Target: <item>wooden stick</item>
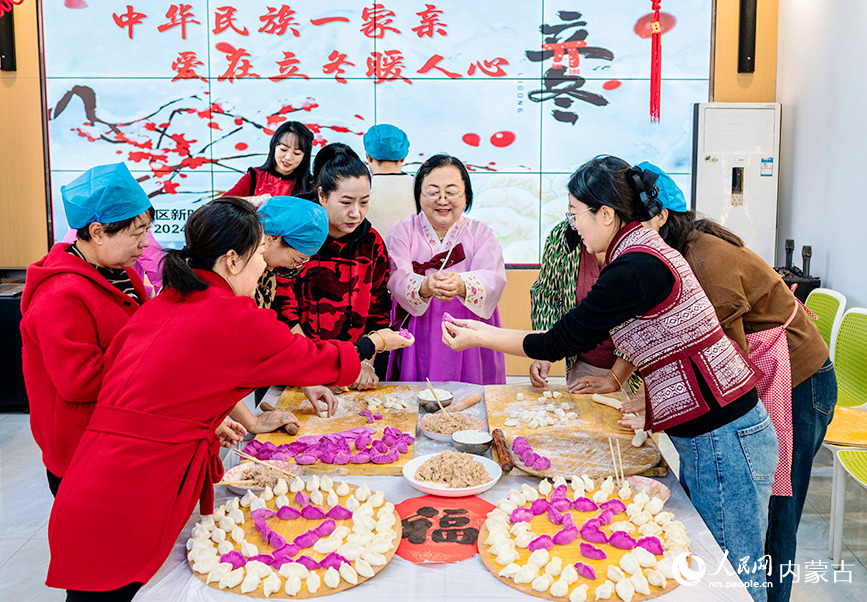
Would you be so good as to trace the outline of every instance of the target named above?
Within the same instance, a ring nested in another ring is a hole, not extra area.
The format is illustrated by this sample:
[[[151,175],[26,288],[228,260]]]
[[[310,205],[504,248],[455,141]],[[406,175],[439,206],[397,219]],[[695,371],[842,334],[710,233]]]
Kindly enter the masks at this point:
[[[622,460],[620,444],[619,443],[619,439],[617,439],[616,444],[620,469],[620,487],[623,488],[624,477]]]
[[[616,457],[614,453],[614,447],[610,436],[607,437],[609,445],[611,456],[613,469],[615,473],[614,477],[616,481],[618,479],[617,470],[617,462]]]
[[[455,244],[450,248],[439,269],[437,273],[440,273],[445,267],[455,247],[458,243],[458,241],[463,230],[468,222],[466,218],[462,225],[455,238]]]
[[[293,480],[297,476],[287,471],[262,461],[257,458],[237,449],[238,448],[233,448],[234,453],[243,458],[266,468],[268,468],[283,474],[289,477]]]
[[[221,481],[214,484],[217,485],[225,485],[244,486],[252,484],[256,481],[252,480],[240,480],[238,481]]]
[[[430,378],[426,378],[427,384],[431,393],[433,396],[439,407],[441,412],[448,417],[449,421],[457,421],[457,418],[453,417],[450,413],[446,411],[444,407],[439,400],[431,383],[429,379]]]

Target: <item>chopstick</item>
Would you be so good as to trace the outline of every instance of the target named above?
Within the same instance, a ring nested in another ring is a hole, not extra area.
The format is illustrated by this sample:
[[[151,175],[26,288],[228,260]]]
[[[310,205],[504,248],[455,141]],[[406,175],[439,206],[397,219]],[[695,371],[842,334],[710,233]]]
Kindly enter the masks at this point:
[[[468,222],[466,219],[462,224],[455,238],[455,244],[450,248],[437,273],[440,273],[445,267],[455,247],[458,243],[461,234],[463,230]]]
[[[434,399],[437,403],[442,413],[447,416],[450,421],[457,420],[456,418],[452,416],[449,412],[446,411],[444,407],[439,400],[431,383],[429,379],[430,378],[426,378],[427,384],[432,395],[433,395]]]
[[[619,440],[620,439],[616,440],[616,444],[618,456],[618,461],[620,468],[620,488],[622,488],[624,484],[625,479],[624,477],[622,460],[620,444],[619,445]]]
[[[617,455],[615,456],[613,443],[611,437],[608,437],[608,441],[614,470],[614,478],[618,483],[618,487],[622,488],[624,479],[623,475],[622,458],[620,450],[619,440],[617,440]],[[619,474],[618,471],[618,458],[620,467]]]
[[[214,484],[215,485],[229,485],[242,486],[251,484],[255,482],[252,478],[251,480],[227,481],[221,481]]]
[[[235,448],[234,447],[232,451],[242,458],[250,461],[283,474],[292,479],[293,480],[295,479],[296,475],[277,467],[262,461],[257,458]]]

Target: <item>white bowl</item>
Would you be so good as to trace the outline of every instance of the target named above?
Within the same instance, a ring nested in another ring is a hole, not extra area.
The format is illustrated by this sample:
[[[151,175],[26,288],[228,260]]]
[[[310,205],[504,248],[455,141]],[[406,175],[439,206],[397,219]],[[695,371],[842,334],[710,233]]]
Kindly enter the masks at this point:
[[[492,488],[498,481],[502,475],[502,471],[498,463],[484,457],[475,456],[474,459],[482,463],[485,469],[492,478],[486,483],[472,487],[458,488],[450,488],[416,480],[414,476],[419,467],[427,460],[440,454],[429,454],[410,460],[403,468],[403,475],[415,489],[428,494],[444,497],[461,497],[479,494]]]
[[[436,441],[451,443],[452,439],[452,434],[445,434],[437,433],[427,430],[425,426],[429,416],[433,416],[435,414],[425,414],[419,418],[418,422],[419,430],[427,437]],[[483,419],[477,416],[465,413],[460,413],[469,421],[469,430],[486,430],[486,425]]]

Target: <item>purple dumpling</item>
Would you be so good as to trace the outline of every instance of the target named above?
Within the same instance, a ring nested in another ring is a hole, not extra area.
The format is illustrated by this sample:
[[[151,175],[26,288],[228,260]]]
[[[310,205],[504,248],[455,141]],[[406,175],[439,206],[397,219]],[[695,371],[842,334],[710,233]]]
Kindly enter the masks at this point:
[[[579,536],[579,531],[576,527],[572,526],[560,530],[552,538],[554,543],[558,545],[567,545],[572,543]]]
[[[321,566],[320,563],[315,560],[307,555],[303,555],[294,561],[305,566],[309,570],[314,570],[322,567]]]
[[[546,512],[549,506],[549,501],[545,498],[538,498],[531,503],[530,509],[534,515],[538,515],[542,514]]]
[[[315,530],[309,530],[294,538],[293,543],[302,549],[310,547],[316,543],[320,538],[320,537]]]
[[[532,469],[541,471],[549,469],[551,465],[551,461],[546,457],[540,456],[532,465]]]
[[[566,512],[572,508],[572,502],[567,498],[551,498],[550,506],[554,508],[560,512]]]
[[[595,570],[592,566],[585,564],[581,562],[576,562],[574,566],[578,574],[583,577],[590,580],[594,580],[597,578],[597,574]]]
[[[370,454],[366,451],[360,451],[350,457],[350,462],[354,464],[361,464],[370,462]]]
[[[301,512],[297,508],[290,506],[283,506],[277,510],[276,515],[279,519],[286,520],[294,520],[301,517]]]
[[[603,509],[611,509],[615,515],[626,511],[626,505],[620,500],[615,498],[602,503],[599,507]]]
[[[533,552],[539,549],[543,549],[550,550],[554,546],[554,542],[551,536],[546,534],[543,534],[532,540],[528,545],[528,550]]]
[[[574,509],[580,512],[592,512],[598,510],[598,505],[590,499],[586,497],[579,497],[574,500],[572,504]]]
[[[322,569],[333,568],[338,571],[342,564],[351,564],[346,558],[335,552],[331,552],[322,559],[319,563]]]
[[[601,523],[606,525],[612,523],[615,513],[611,508],[606,508],[596,516],[601,522]]]
[[[316,527],[315,530],[320,537],[326,537],[332,534],[336,528],[336,524],[335,520],[331,519],[325,520]]]
[[[260,508],[250,512],[251,519],[253,517],[254,522],[258,520],[264,520],[272,517],[276,515],[276,512],[271,510],[267,508]]]
[[[636,544],[636,540],[630,535],[624,531],[616,531],[609,537],[609,543],[616,548],[630,550],[634,548]]]
[[[562,524],[564,519],[562,513],[552,506],[550,504],[547,510],[547,516],[549,521],[554,524]]]
[[[582,542],[579,545],[580,552],[585,558],[596,560],[603,560],[607,559],[607,554],[601,549],[588,543]]]
[[[249,558],[248,561],[258,561],[268,565],[273,565],[275,561],[275,557],[269,554],[260,554]]]
[[[520,507],[513,510],[510,516],[510,523],[529,522],[535,515],[531,509]]]
[[[655,555],[660,555],[664,554],[664,550],[660,540],[654,536],[648,536],[640,539],[636,542],[636,546],[643,548]]]
[[[326,514],[327,517],[338,520],[343,520],[348,519],[352,517],[352,512],[340,504],[331,508]]]
[[[559,485],[554,491],[551,495],[551,499],[552,501],[559,498],[567,498],[568,489],[566,485]]]
[[[311,504],[307,504],[302,508],[301,512],[301,516],[308,519],[314,520],[318,520],[325,519],[326,515],[324,511],[319,507]]]
[[[241,553],[235,550],[233,550],[220,556],[220,563],[231,563],[233,570],[244,566],[247,561]]]
[[[307,465],[315,463],[317,460],[316,456],[309,454],[302,454],[295,457],[295,462],[300,465]]]
[[[309,496],[302,491],[297,491],[294,497],[294,500],[297,505],[303,507],[309,503]]]
[[[580,534],[583,539],[589,542],[596,543],[606,543],[609,541],[607,536],[600,529],[598,525],[585,523],[580,530]]]

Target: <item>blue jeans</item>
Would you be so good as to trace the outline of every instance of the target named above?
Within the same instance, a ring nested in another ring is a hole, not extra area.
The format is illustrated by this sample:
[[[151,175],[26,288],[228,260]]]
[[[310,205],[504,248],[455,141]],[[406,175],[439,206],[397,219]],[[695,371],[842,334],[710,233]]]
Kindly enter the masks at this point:
[[[832,362],[828,358],[822,368],[792,390],[793,443],[791,477],[793,495],[789,497],[772,496],[770,500],[766,552],[772,560],[774,569],[769,580],[773,585],[768,591],[768,600],[774,602],[788,602],[792,586],[791,570],[785,578],[781,579],[781,567],[795,563],[797,532],[809,484],[813,459],[820,448],[828,426],[832,419],[837,397],[837,384]]]
[[[768,598],[765,589],[766,573],[760,561],[764,555],[765,539],[768,523],[768,507],[774,475],[778,461],[777,437],[769,415],[760,401],[753,409],[743,416],[711,432],[691,438],[670,437],[680,456],[680,481],[698,512],[722,549],[727,551],[730,562],[737,568],[744,558],[747,569],[740,574],[754,600],[762,602]]]

